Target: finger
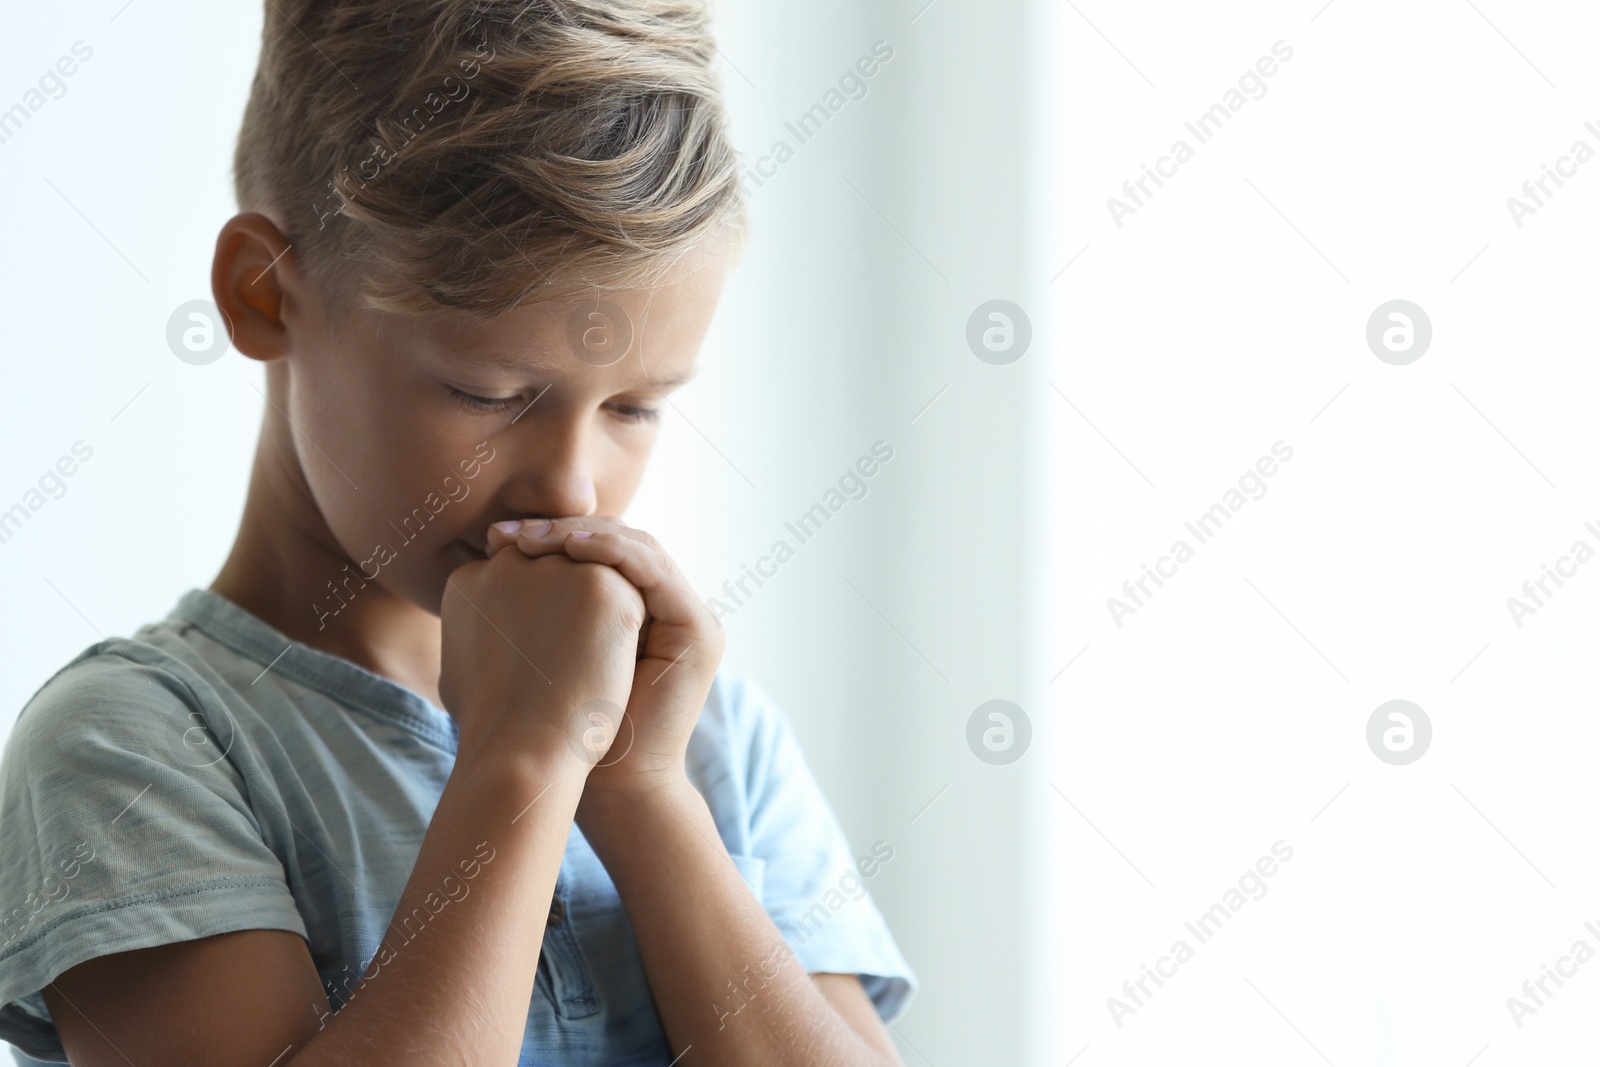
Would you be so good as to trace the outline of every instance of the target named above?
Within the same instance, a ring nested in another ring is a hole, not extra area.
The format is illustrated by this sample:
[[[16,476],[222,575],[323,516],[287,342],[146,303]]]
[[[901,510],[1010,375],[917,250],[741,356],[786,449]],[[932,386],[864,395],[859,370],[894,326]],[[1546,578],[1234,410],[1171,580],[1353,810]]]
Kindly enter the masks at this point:
[[[726,639],[719,622],[693,592],[667,554],[619,533],[607,532],[581,538],[586,531],[572,531],[562,542],[566,555],[573,560],[612,566],[640,591],[646,610],[646,624],[641,630],[635,693],[641,680],[653,685],[667,678],[665,689],[676,689],[680,684],[696,685],[702,664],[718,662]]]
[[[543,525],[544,529],[549,530],[549,520],[509,520],[492,524],[487,530],[487,554],[492,556],[506,546],[516,544],[520,533],[525,530]]]
[[[564,536],[565,532],[574,529],[588,529],[597,531],[609,529],[619,531],[650,544],[655,544],[654,538],[643,531],[634,530],[621,524],[614,516],[569,516],[556,519],[528,519],[508,520],[492,524],[487,531],[487,554],[492,556],[502,548],[518,542],[519,535],[529,531],[534,537],[555,534]]]
[[[632,537],[622,528],[607,530],[569,529],[563,534],[558,530],[540,537],[529,535],[519,536],[518,547],[524,551],[546,552],[552,544],[576,561],[601,563],[614,567],[640,591],[648,614],[654,621],[670,627],[683,626],[698,633],[714,628],[709,611],[693,591],[669,555],[651,543]]]

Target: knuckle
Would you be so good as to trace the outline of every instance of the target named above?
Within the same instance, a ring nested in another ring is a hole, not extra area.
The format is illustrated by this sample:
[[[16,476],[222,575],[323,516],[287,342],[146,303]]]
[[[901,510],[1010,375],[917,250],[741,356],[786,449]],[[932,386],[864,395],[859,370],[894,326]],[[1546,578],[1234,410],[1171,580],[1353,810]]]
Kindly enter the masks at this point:
[[[573,580],[589,598],[603,600],[617,597],[624,589],[629,587],[625,579],[611,566],[601,563],[568,561],[572,563]]]
[[[698,629],[699,639],[709,652],[718,655],[725,650],[726,642],[726,632],[717,619],[708,612],[702,621],[702,625]]]
[[[638,591],[626,578],[613,568],[602,565],[592,565],[596,570],[597,594],[610,606],[622,612],[630,619],[636,617],[642,622],[644,614],[643,600]]]
[[[587,562],[576,562],[573,568],[574,580],[582,583],[584,588],[601,595],[607,591],[616,575],[614,570],[606,564]]]

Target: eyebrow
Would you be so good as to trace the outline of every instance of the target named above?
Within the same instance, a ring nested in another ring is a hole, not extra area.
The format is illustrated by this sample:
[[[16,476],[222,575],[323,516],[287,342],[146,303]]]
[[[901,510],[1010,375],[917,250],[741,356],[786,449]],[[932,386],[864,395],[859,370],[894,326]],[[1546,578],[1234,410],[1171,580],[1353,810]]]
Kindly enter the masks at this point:
[[[493,350],[473,353],[469,356],[457,357],[455,361],[476,364],[483,364],[509,370],[536,373],[548,373],[554,369],[552,365],[530,361],[527,357],[514,353]],[[698,373],[698,368],[687,371],[665,375],[653,376],[645,381],[645,385],[660,389],[682,385],[692,380]]]
[[[684,384],[692,380],[696,375],[697,371],[689,371],[675,374],[655,377],[648,380],[646,384],[658,388],[672,387]]]

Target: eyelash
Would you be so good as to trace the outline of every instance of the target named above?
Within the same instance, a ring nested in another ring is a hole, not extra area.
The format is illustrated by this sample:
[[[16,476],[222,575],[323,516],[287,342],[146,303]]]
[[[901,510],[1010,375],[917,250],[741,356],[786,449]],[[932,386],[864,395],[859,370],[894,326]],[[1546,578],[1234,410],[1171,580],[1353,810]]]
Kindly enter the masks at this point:
[[[451,386],[447,386],[451,395],[461,407],[473,413],[486,414],[505,411],[518,401],[519,397],[495,398],[484,397],[469,393]],[[657,409],[633,405],[614,404],[612,406],[624,421],[638,423],[653,423],[659,421],[659,413]]]

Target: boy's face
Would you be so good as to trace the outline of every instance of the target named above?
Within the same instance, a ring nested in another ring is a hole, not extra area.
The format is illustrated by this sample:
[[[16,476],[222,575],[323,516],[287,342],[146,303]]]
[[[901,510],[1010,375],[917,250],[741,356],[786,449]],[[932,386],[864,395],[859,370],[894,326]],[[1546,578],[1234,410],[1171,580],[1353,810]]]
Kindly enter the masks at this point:
[[[448,575],[458,566],[484,557],[486,528],[495,521],[535,517],[622,515],[641,479],[668,393],[689,376],[723,284],[723,260],[709,254],[692,259],[657,288],[612,292],[590,299],[525,305],[485,325],[457,312],[420,319],[355,310],[332,332],[312,309],[284,304],[293,446],[314,504],[339,550],[369,582],[437,614]],[[352,572],[339,571],[326,577],[343,590]]]

